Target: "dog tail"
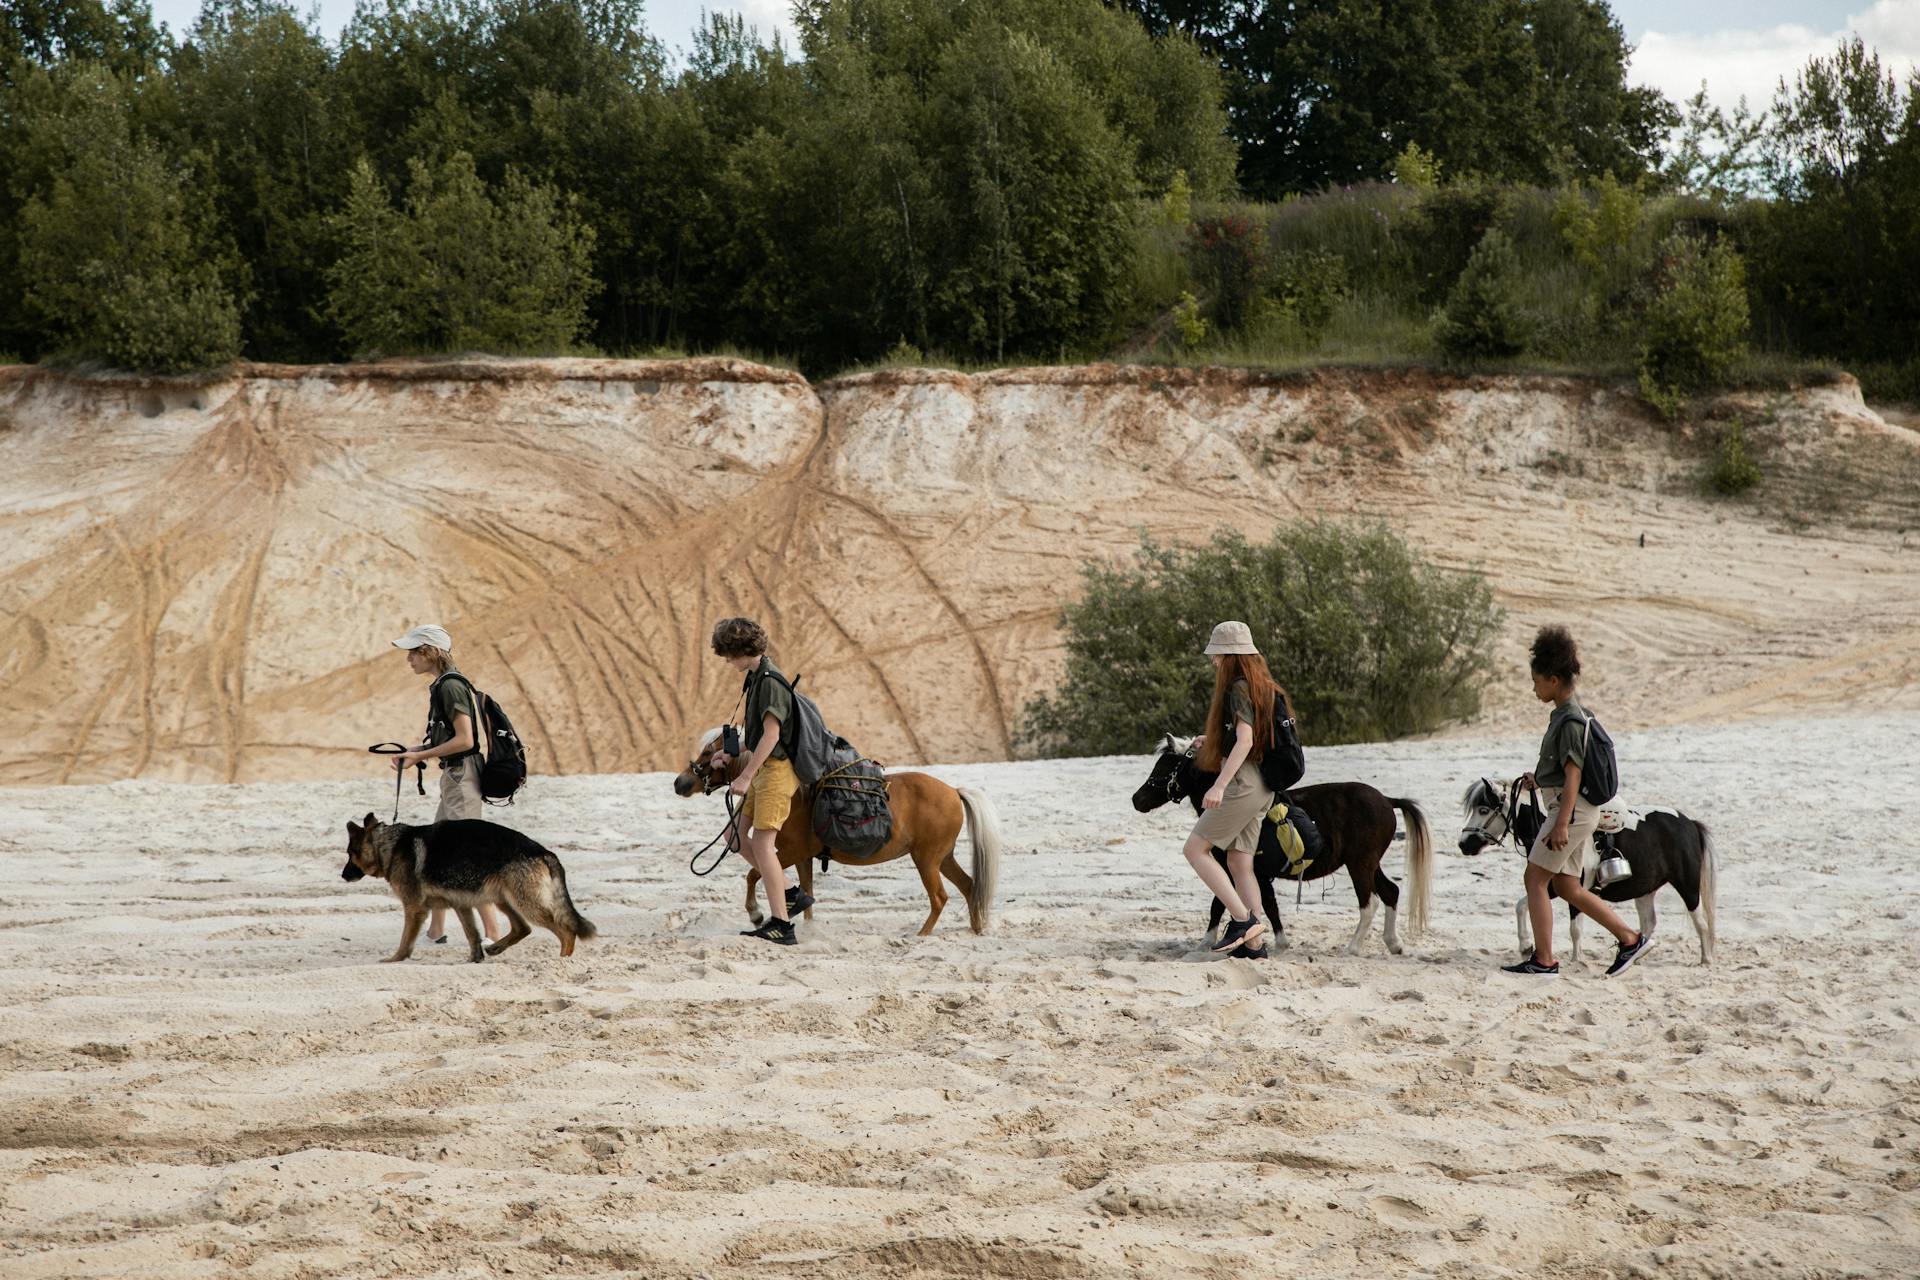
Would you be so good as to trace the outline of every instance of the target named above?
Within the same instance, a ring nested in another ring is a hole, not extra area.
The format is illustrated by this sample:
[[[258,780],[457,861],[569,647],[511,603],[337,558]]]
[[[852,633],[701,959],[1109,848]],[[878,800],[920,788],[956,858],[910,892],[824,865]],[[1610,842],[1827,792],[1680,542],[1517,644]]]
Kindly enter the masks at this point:
[[[1408,878],[1408,897],[1406,905],[1405,926],[1409,939],[1417,939],[1429,923],[1433,864],[1431,831],[1423,812],[1414,800],[1389,797],[1389,804],[1403,813],[1407,828],[1406,870]]]
[[[557,857],[549,853],[545,859],[555,900],[551,905],[556,915],[564,919],[570,931],[579,939],[594,939],[597,935],[597,926],[580,914],[572,901],[568,890],[564,868]]]

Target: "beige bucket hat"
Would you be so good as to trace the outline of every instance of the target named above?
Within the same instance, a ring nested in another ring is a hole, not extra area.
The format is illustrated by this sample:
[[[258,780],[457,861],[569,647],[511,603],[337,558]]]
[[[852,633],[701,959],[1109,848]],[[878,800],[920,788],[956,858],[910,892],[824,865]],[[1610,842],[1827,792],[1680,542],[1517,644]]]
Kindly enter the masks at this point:
[[[1260,653],[1253,641],[1250,629],[1247,624],[1237,621],[1227,621],[1219,624],[1214,628],[1203,652],[1207,655],[1227,654],[1244,655],[1254,655]]]

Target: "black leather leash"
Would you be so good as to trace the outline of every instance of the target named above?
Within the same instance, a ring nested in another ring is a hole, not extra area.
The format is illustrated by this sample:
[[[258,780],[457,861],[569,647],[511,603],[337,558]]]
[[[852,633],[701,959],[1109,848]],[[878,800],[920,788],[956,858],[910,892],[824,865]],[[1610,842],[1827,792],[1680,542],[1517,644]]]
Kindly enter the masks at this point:
[[[367,749],[371,753],[381,755],[401,755],[412,748],[396,742],[384,742],[372,745]],[[395,793],[393,822],[397,824],[400,796],[404,769],[395,769]],[[417,784],[420,795],[425,796],[424,782],[425,762],[416,762]]]

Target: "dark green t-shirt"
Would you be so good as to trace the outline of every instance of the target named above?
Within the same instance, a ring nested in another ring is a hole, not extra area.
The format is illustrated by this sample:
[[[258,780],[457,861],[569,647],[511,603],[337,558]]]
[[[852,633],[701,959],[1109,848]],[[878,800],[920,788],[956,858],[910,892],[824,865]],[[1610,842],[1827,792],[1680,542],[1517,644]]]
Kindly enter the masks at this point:
[[[457,668],[449,666],[448,671],[434,681],[430,695],[430,714],[426,743],[427,747],[436,747],[449,741],[455,736],[454,719],[456,715],[465,714],[473,721],[475,740],[479,737],[478,719],[470,686]],[[444,769],[449,761],[459,757],[441,757],[440,766]]]
[[[1226,724],[1222,727],[1221,756],[1223,761],[1233,750],[1236,742],[1238,722],[1245,722],[1251,730],[1257,725],[1249,684],[1243,680],[1236,680],[1228,687]],[[1255,759],[1255,752],[1251,751],[1242,764],[1237,776],[1254,780],[1259,779],[1259,766]]]
[[[1554,709],[1541,745],[1540,756],[1534,771],[1536,783],[1542,787],[1563,787],[1566,780],[1566,764],[1571,763],[1584,768],[1584,753],[1587,734],[1587,713],[1571,697],[1565,704]]]
[[[743,734],[745,751],[750,754],[757,748],[763,734],[765,718],[770,712],[780,724],[780,739],[770,753],[769,759],[789,759],[785,738],[791,725],[794,706],[793,695],[777,668],[763,655],[758,666],[748,674]]]

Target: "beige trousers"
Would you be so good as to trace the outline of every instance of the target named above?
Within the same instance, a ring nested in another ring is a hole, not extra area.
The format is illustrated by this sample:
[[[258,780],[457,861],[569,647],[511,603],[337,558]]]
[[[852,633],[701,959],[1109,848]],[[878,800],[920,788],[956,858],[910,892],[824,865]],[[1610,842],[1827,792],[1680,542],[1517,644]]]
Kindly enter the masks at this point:
[[[485,814],[479,779],[479,765],[476,758],[468,757],[449,765],[440,774],[438,807],[435,822],[463,819],[484,819]]]

